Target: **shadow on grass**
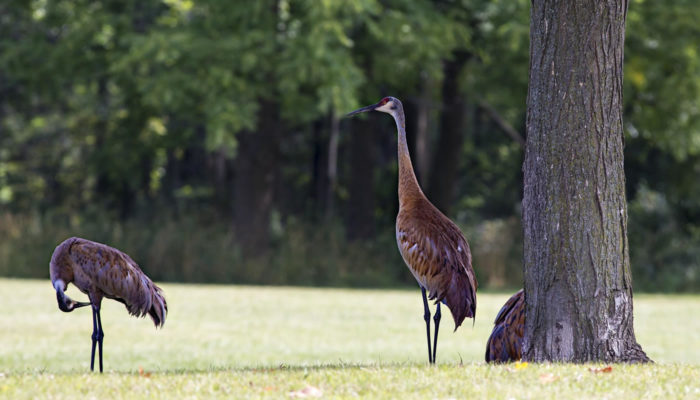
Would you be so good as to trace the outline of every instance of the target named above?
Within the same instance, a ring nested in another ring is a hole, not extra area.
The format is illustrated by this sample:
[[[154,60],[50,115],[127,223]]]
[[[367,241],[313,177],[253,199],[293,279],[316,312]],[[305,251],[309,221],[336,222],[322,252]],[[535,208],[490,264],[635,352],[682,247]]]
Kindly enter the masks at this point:
[[[250,373],[300,372],[333,370],[360,370],[383,369],[420,368],[433,368],[427,363],[391,362],[347,363],[341,360],[337,363],[325,363],[309,365],[297,365],[281,364],[275,367],[271,366],[252,366],[240,367],[212,366],[208,368],[149,370],[140,369],[131,371],[105,371],[104,375],[136,376],[146,374],[163,376],[172,375],[223,373]],[[25,376],[50,375],[57,376],[84,375],[99,375],[101,373],[75,369],[55,372],[44,368],[41,369],[11,372],[0,371],[5,377],[14,376]],[[451,367],[460,368],[466,365],[458,363],[439,363],[436,367]]]

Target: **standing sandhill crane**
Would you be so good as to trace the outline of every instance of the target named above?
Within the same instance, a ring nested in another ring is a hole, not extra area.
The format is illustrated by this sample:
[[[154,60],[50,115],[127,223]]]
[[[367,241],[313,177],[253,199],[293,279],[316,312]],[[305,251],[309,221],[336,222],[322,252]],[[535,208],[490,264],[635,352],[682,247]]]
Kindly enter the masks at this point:
[[[457,226],[430,203],[420,188],[413,169],[408,149],[405,128],[405,119],[402,103],[394,97],[386,97],[376,104],[364,107],[349,113],[348,116],[369,111],[380,111],[392,115],[398,128],[398,150],[399,182],[398,187],[399,209],[396,224],[396,234],[398,247],[404,261],[418,282],[422,292],[429,358],[429,363],[435,364],[439,324],[441,317],[440,304],[445,303],[451,311],[455,324],[455,332],[465,318],[475,318],[477,284],[472,266],[472,260],[469,245]],[[434,317],[435,334],[431,353],[430,328],[430,312],[426,295],[426,289],[430,292],[429,300],[435,300],[436,310]]]
[[[521,289],[508,300],[499,312],[494,322],[494,328],[488,340],[485,357],[486,362],[494,362],[498,363],[521,360],[522,354],[522,343],[525,319],[525,302],[523,289]]]
[[[124,304],[131,315],[141,317],[149,314],[156,327],[162,327],[167,313],[167,304],[160,288],[153,283],[127,254],[106,245],[79,238],[72,237],[59,244],[53,252],[50,263],[50,277],[56,292],[59,309],[65,312],[71,312],[76,308],[91,305],[93,313],[93,326],[91,360],[91,371],[94,370],[95,350],[96,344],[99,344],[99,362],[100,372],[103,371],[102,347],[104,334],[102,328],[100,314],[101,300],[105,297],[116,300]],[[77,302],[69,298],[64,292],[71,281],[80,290],[88,295],[90,303]]]

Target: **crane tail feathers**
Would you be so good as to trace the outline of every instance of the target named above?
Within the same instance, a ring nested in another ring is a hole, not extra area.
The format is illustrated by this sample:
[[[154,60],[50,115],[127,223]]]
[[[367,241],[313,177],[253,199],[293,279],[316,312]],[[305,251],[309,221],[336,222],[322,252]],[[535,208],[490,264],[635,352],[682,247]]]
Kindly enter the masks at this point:
[[[475,318],[476,302],[475,294],[476,288],[472,286],[468,276],[463,274],[453,274],[450,285],[445,297],[445,301],[451,312],[455,323],[455,331],[461,325],[465,318]]]
[[[162,290],[158,286],[152,285],[155,287],[152,291],[152,304],[148,312],[148,313],[156,327],[163,327],[167,313],[167,303],[162,293]]]
[[[164,325],[168,309],[166,300],[163,294],[162,289],[155,285],[148,278],[144,278],[146,284],[140,293],[139,298],[132,299],[129,301],[117,298],[116,300],[124,303],[129,313],[134,316],[141,317],[150,316],[156,328],[162,327]]]

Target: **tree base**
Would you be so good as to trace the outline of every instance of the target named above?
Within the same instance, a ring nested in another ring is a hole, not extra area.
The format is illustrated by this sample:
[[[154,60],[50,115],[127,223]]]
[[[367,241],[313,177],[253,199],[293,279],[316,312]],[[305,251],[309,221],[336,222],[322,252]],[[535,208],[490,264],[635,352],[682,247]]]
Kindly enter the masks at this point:
[[[654,363],[654,361],[649,358],[638,343],[634,342],[632,346],[628,347],[622,355],[618,359],[613,361],[619,362],[630,363]]]

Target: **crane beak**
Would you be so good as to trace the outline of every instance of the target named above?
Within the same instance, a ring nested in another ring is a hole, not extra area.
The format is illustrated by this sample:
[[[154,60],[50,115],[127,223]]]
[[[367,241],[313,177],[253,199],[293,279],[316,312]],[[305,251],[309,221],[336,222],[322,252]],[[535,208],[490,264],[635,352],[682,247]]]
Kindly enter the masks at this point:
[[[378,106],[378,104],[373,104],[353,111],[347,114],[346,113],[346,117],[365,112],[367,112],[375,110]]]
[[[58,305],[60,310],[64,312],[70,312],[77,308],[92,305],[88,302],[78,302],[73,300],[64,294],[63,290],[56,290],[57,295],[57,299]]]
[[[73,309],[91,305],[91,303],[87,302],[79,302],[71,300],[73,307]]]

